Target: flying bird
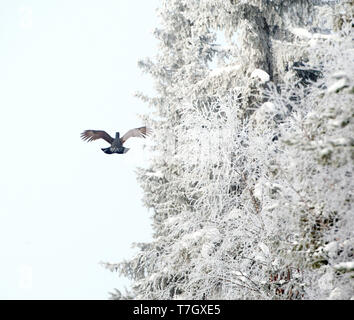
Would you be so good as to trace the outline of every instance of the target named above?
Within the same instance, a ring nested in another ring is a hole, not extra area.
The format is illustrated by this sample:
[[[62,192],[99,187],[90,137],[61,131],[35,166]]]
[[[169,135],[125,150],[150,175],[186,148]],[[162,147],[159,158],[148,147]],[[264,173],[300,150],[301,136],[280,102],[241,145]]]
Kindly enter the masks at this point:
[[[120,133],[116,132],[115,138],[112,138],[109,134],[104,131],[100,130],[86,130],[81,133],[81,138],[85,141],[90,142],[99,139],[103,139],[108,142],[112,146],[105,148],[100,149],[107,154],[112,154],[114,153],[123,154],[129,151],[130,148],[126,148],[122,145],[130,138],[133,137],[137,137],[144,138],[151,133],[151,129],[146,127],[141,127],[139,128],[135,128],[130,130],[126,133],[120,138]]]

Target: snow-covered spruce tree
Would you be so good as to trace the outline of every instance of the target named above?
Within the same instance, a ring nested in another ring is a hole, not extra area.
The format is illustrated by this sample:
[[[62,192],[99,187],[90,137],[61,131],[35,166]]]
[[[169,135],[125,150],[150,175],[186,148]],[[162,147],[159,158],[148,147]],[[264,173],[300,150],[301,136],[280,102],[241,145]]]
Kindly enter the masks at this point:
[[[289,108],[291,112],[279,126],[278,156],[273,160],[274,174],[261,178],[256,186],[260,189],[259,193],[263,204],[269,203],[270,216],[283,216],[291,228],[279,229],[283,242],[282,246],[273,247],[273,252],[294,270],[297,276],[302,278],[302,291],[305,298],[320,299],[349,299],[354,296],[354,283],[353,279],[354,263],[353,259],[354,249],[353,171],[354,149],[353,124],[354,108],[353,92],[354,87],[353,34],[353,18],[354,2],[344,1],[335,6],[333,18],[337,32],[326,35],[301,33],[309,46],[307,51],[308,63],[303,71],[316,71],[322,75],[312,86],[302,86],[293,78],[282,86],[281,90],[269,90],[269,102]],[[283,254],[279,255],[278,250],[284,250]]]
[[[140,252],[130,261],[105,265],[133,279],[132,291],[125,296],[118,292],[112,298],[163,299],[297,299],[334,297],[347,298],[353,295],[350,279],[353,244],[352,180],[353,144],[350,135],[353,131],[352,74],[352,52],[350,47],[351,3],[316,1],[260,1],[198,1],[164,0],[161,5],[162,26],[155,33],[160,41],[160,52],[154,61],[147,59],[139,64],[156,79],[157,97],[150,98],[140,94],[154,109],[147,121],[153,126],[155,144],[150,168],[138,170],[138,177],[145,193],[144,204],[153,210],[154,241],[138,245]],[[333,17],[339,33],[334,33],[331,22]],[[217,36],[225,33],[226,39],[220,43]]]

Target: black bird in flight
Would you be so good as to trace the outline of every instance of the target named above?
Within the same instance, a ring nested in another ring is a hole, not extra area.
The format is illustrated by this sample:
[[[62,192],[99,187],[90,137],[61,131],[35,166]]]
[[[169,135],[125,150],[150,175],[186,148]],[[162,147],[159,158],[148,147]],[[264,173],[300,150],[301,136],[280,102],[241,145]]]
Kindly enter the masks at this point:
[[[122,145],[131,137],[139,137],[144,138],[151,133],[151,129],[146,127],[141,127],[139,128],[135,128],[130,130],[126,133],[120,138],[119,132],[116,132],[116,137],[112,138],[109,134],[104,131],[100,130],[86,130],[81,133],[81,138],[85,141],[90,142],[99,139],[103,139],[112,145],[107,148],[101,148],[102,151],[108,154],[118,153],[119,154],[123,154],[129,151],[130,148],[126,148]]]

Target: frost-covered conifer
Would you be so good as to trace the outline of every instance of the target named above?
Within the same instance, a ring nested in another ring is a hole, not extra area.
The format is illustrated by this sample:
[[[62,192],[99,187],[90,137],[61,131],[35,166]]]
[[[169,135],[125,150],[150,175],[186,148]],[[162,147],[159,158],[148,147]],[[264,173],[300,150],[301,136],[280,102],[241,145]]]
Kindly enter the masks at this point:
[[[155,33],[160,42],[159,54],[153,59],[140,62],[141,67],[155,78],[156,97],[139,96],[151,105],[153,111],[145,118],[155,130],[150,168],[138,170],[138,178],[145,193],[144,204],[153,210],[154,241],[138,245],[140,250],[132,260],[106,266],[132,279],[132,291],[125,296],[118,292],[113,298],[160,299],[306,299],[326,298],[347,299],[353,296],[353,161],[354,157],[353,90],[352,1],[272,0],[225,1],[207,0],[164,0],[160,7],[161,26]]]

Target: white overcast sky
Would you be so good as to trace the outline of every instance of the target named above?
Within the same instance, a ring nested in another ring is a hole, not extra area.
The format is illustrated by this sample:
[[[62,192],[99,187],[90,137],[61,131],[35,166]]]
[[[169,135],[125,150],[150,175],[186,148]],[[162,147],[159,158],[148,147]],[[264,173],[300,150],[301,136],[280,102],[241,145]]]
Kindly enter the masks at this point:
[[[80,133],[85,129],[102,129],[113,135],[117,130],[123,134],[129,129],[143,124],[136,114],[148,112],[148,106],[132,95],[137,90],[152,94],[152,79],[143,75],[137,64],[138,59],[156,55],[156,41],[151,33],[158,22],[156,11],[158,0],[141,1],[119,0],[49,0],[18,1],[0,1],[0,143],[1,147],[0,170],[0,299],[106,299],[113,288],[123,289],[129,282],[99,265],[99,261],[118,262],[133,255],[131,243],[151,240],[150,212],[142,206],[142,191],[136,180],[134,170],[147,159],[144,148],[147,140],[131,139],[126,144],[132,149],[125,155],[106,155],[99,149],[108,145],[103,140],[87,143],[80,140]]]

